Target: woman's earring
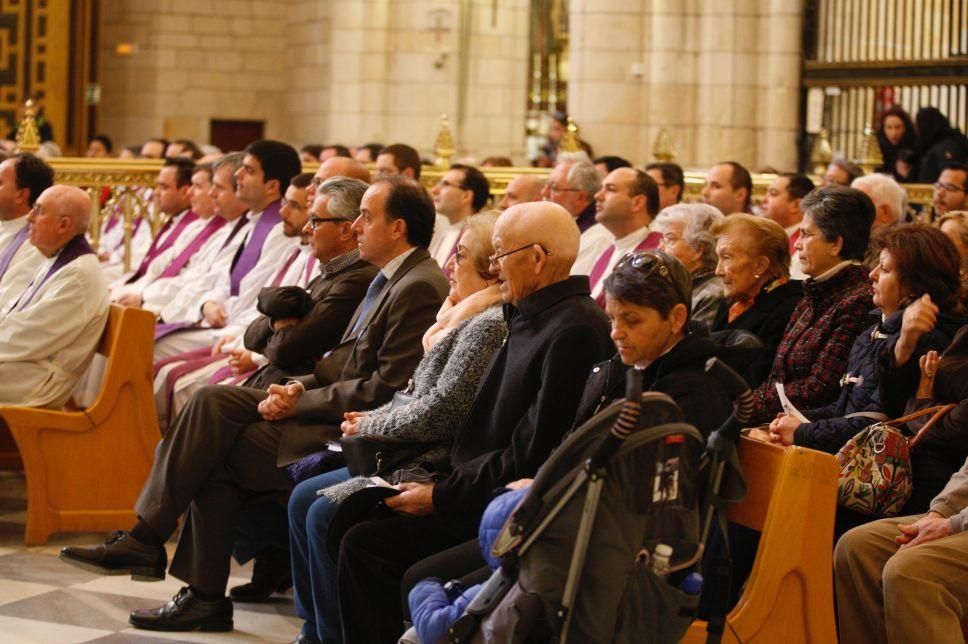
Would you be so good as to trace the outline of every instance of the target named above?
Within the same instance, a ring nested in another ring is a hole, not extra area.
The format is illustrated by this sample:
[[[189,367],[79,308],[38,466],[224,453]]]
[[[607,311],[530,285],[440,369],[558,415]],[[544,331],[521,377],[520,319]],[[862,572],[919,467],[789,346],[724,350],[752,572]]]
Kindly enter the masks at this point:
[[[761,276],[760,274],[756,274],[755,273],[754,278],[758,280],[758,278],[759,280]]]

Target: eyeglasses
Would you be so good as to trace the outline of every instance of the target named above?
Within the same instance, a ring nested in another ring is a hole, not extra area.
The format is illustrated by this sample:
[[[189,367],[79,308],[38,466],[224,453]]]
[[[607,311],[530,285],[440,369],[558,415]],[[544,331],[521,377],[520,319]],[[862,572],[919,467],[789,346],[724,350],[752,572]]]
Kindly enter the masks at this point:
[[[437,184],[438,187],[443,188],[449,187],[456,188],[460,190],[465,191],[470,190],[465,186],[450,182],[444,179],[440,179]]]
[[[635,251],[625,254],[614,267],[613,273],[628,267],[637,271],[646,277],[656,274],[668,282],[680,296],[684,295],[679,285],[672,275],[670,270],[663,257],[654,251]]]
[[[295,201],[289,200],[284,197],[280,201],[280,208],[284,208],[286,207],[297,210],[305,210],[309,209],[307,205],[303,205]]]
[[[342,218],[332,217],[321,218],[315,216],[311,216],[308,221],[308,224],[311,230],[315,230],[320,224],[328,222],[347,222],[348,220]]]
[[[46,215],[50,215],[58,217],[67,217],[68,215],[57,213],[53,213],[45,211],[40,205],[35,203],[35,205],[31,207],[30,212],[32,212],[38,217]]]
[[[536,243],[532,243],[520,247],[510,251],[488,257],[489,267],[497,264],[506,257],[524,250],[538,246],[546,255],[550,256],[551,252],[542,245]]]
[[[553,182],[549,182],[545,185],[550,192],[558,193],[575,191],[576,192],[581,192],[581,189],[569,188],[563,188],[559,187],[557,183]]]
[[[326,179],[319,177],[313,177],[310,183],[314,189],[318,189],[326,180]]]
[[[942,191],[954,193],[964,193],[967,191],[952,184],[937,182],[933,184],[933,188],[938,191]]]

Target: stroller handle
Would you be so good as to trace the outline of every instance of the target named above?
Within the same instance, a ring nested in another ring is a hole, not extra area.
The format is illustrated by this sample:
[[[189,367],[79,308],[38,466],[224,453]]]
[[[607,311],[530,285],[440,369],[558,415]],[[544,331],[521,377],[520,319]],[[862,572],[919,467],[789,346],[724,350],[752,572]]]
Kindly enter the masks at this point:
[[[619,415],[609,434],[603,440],[599,447],[589,460],[589,467],[593,470],[604,467],[624,441],[636,427],[641,412],[642,376],[640,370],[632,367],[627,370],[625,402]]]
[[[734,399],[734,411],[719,428],[710,435],[708,442],[709,448],[716,449],[720,441],[731,444],[737,440],[741,429],[748,424],[752,416],[754,402],[751,389],[745,380],[734,370],[719,358],[713,357],[706,362],[706,371],[723,385]]]

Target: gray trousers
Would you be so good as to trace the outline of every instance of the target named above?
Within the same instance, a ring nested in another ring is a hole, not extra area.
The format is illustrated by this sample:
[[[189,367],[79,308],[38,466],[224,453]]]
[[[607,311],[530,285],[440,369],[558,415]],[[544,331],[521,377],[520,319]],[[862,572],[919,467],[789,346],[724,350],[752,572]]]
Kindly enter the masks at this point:
[[[251,497],[275,490],[289,490],[293,485],[285,470],[276,466],[281,434],[296,420],[268,422],[262,420],[257,411],[257,404],[267,396],[265,391],[243,387],[207,386],[196,393],[157,446],[152,470],[135,506],[138,515],[162,538],[170,538],[177,526],[178,518],[187,511],[187,517],[170,568],[169,573],[208,594],[224,595],[229,575],[230,557],[235,539],[237,518],[243,504]]]
[[[960,622],[968,615],[968,531],[932,541],[899,552],[894,539],[900,533],[896,525],[913,523],[923,515],[878,520],[850,530],[838,542],[835,551],[835,578],[840,644],[866,644],[878,642],[906,643],[911,642],[953,643],[964,644]]]

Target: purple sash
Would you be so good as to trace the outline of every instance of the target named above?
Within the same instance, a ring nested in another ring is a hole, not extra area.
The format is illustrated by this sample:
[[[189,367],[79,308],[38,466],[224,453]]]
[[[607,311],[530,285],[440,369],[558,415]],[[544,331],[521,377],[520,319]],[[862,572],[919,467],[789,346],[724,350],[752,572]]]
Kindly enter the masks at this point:
[[[173,277],[178,274],[191,258],[213,234],[223,226],[227,222],[223,219],[216,216],[211,219],[195,238],[178,256],[174,258],[159,276],[158,279]]]
[[[304,281],[307,288],[308,288],[308,284],[312,281],[312,275],[313,271],[317,264],[317,259],[314,255],[310,255],[306,265],[305,277]]]
[[[14,256],[29,235],[29,224],[22,227],[20,231],[15,235],[9,244],[0,255],[0,281],[3,278]]]
[[[171,233],[165,238],[164,242],[158,243],[163,235],[172,224],[174,218],[169,218],[152,242],[144,258],[136,272],[124,282],[127,284],[133,283],[145,275],[148,267],[155,258],[163,252],[172,246],[187,226],[198,218],[197,214],[190,210],[178,221]]]
[[[31,302],[36,293],[43,285],[46,281],[62,268],[81,256],[89,254],[94,254],[94,251],[83,234],[74,237],[65,245],[51,267],[35,288],[32,281],[28,286],[24,293],[25,294],[30,291],[29,296],[24,300],[19,302],[12,310],[22,310]]]
[[[260,257],[264,243],[270,231],[281,219],[280,212],[280,202],[276,201],[268,205],[254,226],[248,239],[231,269],[230,280],[230,294],[234,296],[238,295],[241,281],[256,265]]]
[[[175,322],[173,323],[160,323],[156,325],[155,336],[155,342],[171,334],[183,329],[195,328],[196,324],[188,322]]]
[[[283,265],[278,271],[271,283],[271,286],[276,287],[280,286],[287,272],[298,257],[300,253],[300,249],[296,247]]]
[[[211,355],[211,347],[202,347],[197,349],[167,357],[157,361],[154,364],[154,376],[157,377],[159,370],[165,366],[172,363],[181,362],[191,359],[201,358],[206,356]]]

